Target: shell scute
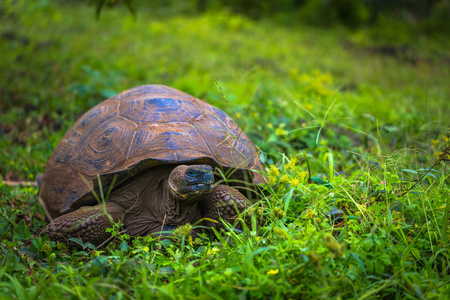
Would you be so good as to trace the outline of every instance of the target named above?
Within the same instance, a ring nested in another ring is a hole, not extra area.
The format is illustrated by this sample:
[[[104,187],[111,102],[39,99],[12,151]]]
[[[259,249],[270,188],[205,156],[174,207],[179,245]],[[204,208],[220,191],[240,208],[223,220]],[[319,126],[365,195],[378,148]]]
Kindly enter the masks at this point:
[[[252,166],[252,158],[255,154],[255,150],[252,143],[242,131],[236,123],[222,111],[212,106],[207,106],[205,109],[206,120],[200,123],[194,125],[198,133],[203,139],[209,149],[211,149],[212,154],[222,165],[240,168],[246,168]]]
[[[118,115],[117,108],[119,104],[117,101],[108,100],[97,106],[90,110],[69,129],[53,152],[55,155],[55,159],[57,163],[64,163],[69,161],[86,138],[90,136],[91,132],[100,125]]]
[[[134,135],[137,128],[136,124],[128,120],[121,118],[115,118],[99,126],[90,134],[91,138],[86,140],[70,161],[71,167],[76,171],[84,173],[90,176],[101,174],[111,171],[115,167],[122,163],[127,157],[127,146]]]
[[[59,147],[57,149],[59,150],[54,152],[55,153],[54,158],[57,163],[61,163],[68,162],[74,153],[77,148],[78,143],[81,137],[81,134],[73,128],[68,131],[68,132],[63,139],[67,142],[63,143],[60,143]]]
[[[141,123],[152,123],[159,122],[157,123],[178,122],[189,122],[193,119],[198,118],[202,114],[194,103],[187,102],[176,99],[167,98],[167,97],[154,97],[142,100],[127,101],[126,103],[121,105],[120,110],[120,115],[130,120]]]

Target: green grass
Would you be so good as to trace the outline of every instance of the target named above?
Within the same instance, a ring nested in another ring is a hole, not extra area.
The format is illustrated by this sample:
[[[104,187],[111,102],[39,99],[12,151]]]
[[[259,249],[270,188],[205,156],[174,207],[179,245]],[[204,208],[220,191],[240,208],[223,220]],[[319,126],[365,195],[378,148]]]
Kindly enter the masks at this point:
[[[342,298],[446,299],[450,295],[449,210],[450,204],[448,158],[443,157],[425,177],[419,181],[449,142],[449,43],[442,35],[417,33],[400,26],[396,36],[386,29],[364,28],[351,32],[342,28],[320,29],[291,22],[257,21],[223,11],[188,14],[141,9],[136,20],[124,9],[104,10],[99,21],[94,20],[94,8],[81,5],[39,2],[27,5],[20,1],[2,10],[0,34],[0,175],[4,183],[0,182],[0,298],[194,298],[198,299],[277,298]],[[261,149],[270,183],[262,200],[265,222],[258,228],[244,228],[242,234],[230,228],[215,237],[201,236],[193,241],[182,234],[169,243],[148,237],[131,240],[116,227],[117,239],[106,248],[93,249],[87,244],[82,251],[70,250],[41,234],[46,224],[43,209],[38,205],[36,188],[11,186],[5,181],[33,181],[36,175],[43,172],[48,158],[62,136],[82,113],[102,100],[131,87],[152,83],[169,85],[206,100],[225,111],[235,119]],[[381,54],[377,48],[408,43],[408,52],[396,57]]]

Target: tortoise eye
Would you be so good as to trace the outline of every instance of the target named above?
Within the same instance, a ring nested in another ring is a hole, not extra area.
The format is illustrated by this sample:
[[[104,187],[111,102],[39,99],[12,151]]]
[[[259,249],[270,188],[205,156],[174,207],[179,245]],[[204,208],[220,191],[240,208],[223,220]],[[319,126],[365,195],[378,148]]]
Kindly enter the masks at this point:
[[[196,172],[194,170],[190,169],[186,172],[187,175],[192,177],[196,176]]]

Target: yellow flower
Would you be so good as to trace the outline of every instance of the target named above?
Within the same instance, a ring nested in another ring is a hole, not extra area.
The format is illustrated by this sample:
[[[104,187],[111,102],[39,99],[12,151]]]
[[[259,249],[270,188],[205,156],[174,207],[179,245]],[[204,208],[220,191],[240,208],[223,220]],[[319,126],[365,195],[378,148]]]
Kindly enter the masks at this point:
[[[272,210],[271,215],[271,217],[274,219],[282,219],[285,215],[284,211],[282,211],[284,210],[278,207],[276,207]]]
[[[279,269],[278,268],[276,269],[272,269],[267,272],[267,274],[272,275],[278,274],[279,273]]]
[[[219,248],[215,247],[212,248],[207,250],[207,255],[209,256],[217,254],[220,250]]]
[[[192,232],[193,228],[193,227],[191,224],[187,223],[186,224],[179,227],[173,231],[173,235],[181,238],[186,236]]]
[[[289,181],[289,182],[292,186],[296,187],[300,184],[300,180],[298,178],[294,178]]]
[[[302,171],[297,173],[297,177],[301,180],[302,180],[308,176],[308,172],[306,171]]]
[[[263,216],[264,212],[264,210],[260,207],[259,207],[254,206],[249,209],[249,215],[255,215],[257,218],[261,218]]]
[[[271,177],[273,176],[269,177],[269,184],[273,185],[277,183],[277,177]]]
[[[326,73],[324,74],[320,77],[322,82],[327,83],[332,83],[333,79],[332,75],[330,73]]]
[[[275,165],[271,165],[269,169],[268,175],[269,177],[269,184],[273,184],[277,183],[278,177],[280,175],[280,171]]]
[[[270,168],[269,172],[269,176],[279,177],[278,176],[280,175],[280,171],[275,165],[271,165]]]
[[[366,207],[363,205],[356,203],[357,207],[360,211],[365,212],[366,211]]]
[[[285,240],[287,240],[289,237],[288,233],[283,229],[278,227],[274,227],[273,230],[274,234],[279,238]]]
[[[302,83],[306,86],[307,91],[321,95],[327,96],[333,94],[333,91],[327,86],[332,83],[333,79],[332,75],[329,73],[322,73],[317,70],[312,71],[312,75],[304,74],[297,76],[297,80]]]
[[[284,183],[288,182],[289,178],[287,174],[283,174],[281,178],[280,179],[280,183]]]
[[[279,136],[282,136],[287,135],[288,132],[283,128],[287,125],[284,123],[280,123],[278,127],[275,130],[275,134]]]
[[[444,135],[442,137],[443,141],[448,142],[450,141],[448,140],[450,140],[448,136]]]
[[[304,82],[308,83],[312,80],[311,76],[310,76],[307,74],[301,74],[303,75],[299,75],[297,78],[298,81],[300,82]]]
[[[275,134],[279,136],[283,136],[287,135],[287,131],[284,129],[280,127],[279,127],[275,130]]]
[[[287,170],[291,170],[296,166],[297,162],[297,158],[295,157],[293,157],[288,164],[285,165],[287,166],[285,166]]]

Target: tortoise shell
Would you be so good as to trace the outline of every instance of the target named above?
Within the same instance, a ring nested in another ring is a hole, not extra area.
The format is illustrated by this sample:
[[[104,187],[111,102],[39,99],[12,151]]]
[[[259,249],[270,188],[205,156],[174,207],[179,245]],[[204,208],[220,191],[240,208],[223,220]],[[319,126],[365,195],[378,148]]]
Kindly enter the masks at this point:
[[[116,175],[115,187],[137,174],[154,166],[170,164],[185,164],[202,163],[225,168],[235,168],[241,170],[263,170],[254,145],[238,126],[227,114],[211,105],[190,95],[169,87],[160,85],[146,85],[130,89],[102,102],[85,113],[69,130],[56,147],[47,164],[39,197],[50,219],[54,218],[83,206],[98,204],[93,195],[92,190],[99,191],[99,181],[105,193]],[[253,171],[254,184],[262,183],[262,178],[259,173]]]

